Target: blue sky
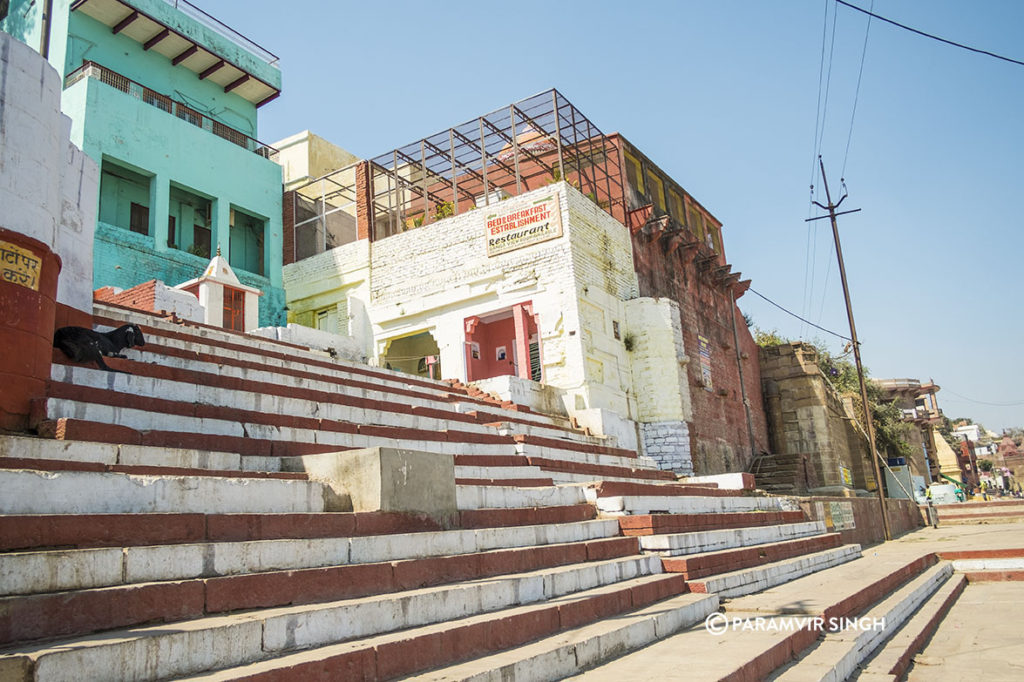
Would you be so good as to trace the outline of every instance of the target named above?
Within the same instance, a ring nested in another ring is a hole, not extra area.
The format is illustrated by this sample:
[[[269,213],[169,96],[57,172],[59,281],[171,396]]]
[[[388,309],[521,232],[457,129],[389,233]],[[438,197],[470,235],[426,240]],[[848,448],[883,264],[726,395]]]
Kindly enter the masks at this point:
[[[281,57],[284,94],[261,110],[259,139],[269,143],[307,128],[362,157],[370,157],[554,86],[605,132],[622,132],[724,222],[727,259],[763,294],[817,324],[845,335],[848,331],[828,220],[807,225],[817,122],[830,185],[837,191],[842,173],[850,193],[843,207],[863,209],[839,220],[863,360],[873,376],[932,379],[941,386],[939,403],[949,417],[968,416],[994,430],[1024,424],[1024,354],[1018,352],[1024,333],[1021,299],[1022,224],[1024,67],[950,47],[874,20],[870,26],[855,119],[849,130],[868,17],[828,0],[629,2],[288,2],[286,15],[280,2],[194,0],[199,6]],[[1005,1],[874,0],[874,12],[927,32],[1024,61],[1024,3]],[[748,293],[739,302],[757,325],[793,338],[825,338],[837,351],[841,342],[794,319]],[[819,73],[828,83],[827,109],[819,100]],[[827,65],[821,73],[823,32]]]

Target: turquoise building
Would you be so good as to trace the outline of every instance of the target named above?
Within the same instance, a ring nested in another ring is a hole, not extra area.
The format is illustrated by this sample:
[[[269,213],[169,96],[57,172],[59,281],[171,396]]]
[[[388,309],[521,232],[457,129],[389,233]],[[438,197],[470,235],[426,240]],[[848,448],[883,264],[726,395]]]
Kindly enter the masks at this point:
[[[126,288],[156,278],[172,286],[199,276],[218,247],[243,284],[261,289],[260,325],[285,324],[282,278],[282,175],[274,150],[257,141],[257,109],[280,94],[281,76],[277,57],[183,0],[10,0],[0,28],[39,50],[63,76],[62,111],[71,118],[71,141],[97,162],[101,169],[93,262],[93,285]]]

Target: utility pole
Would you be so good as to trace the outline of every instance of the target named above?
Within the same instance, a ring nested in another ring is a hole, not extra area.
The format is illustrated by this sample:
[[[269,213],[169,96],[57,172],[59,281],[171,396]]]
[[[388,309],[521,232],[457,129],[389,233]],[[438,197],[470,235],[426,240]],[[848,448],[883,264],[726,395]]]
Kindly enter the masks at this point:
[[[827,206],[815,201],[813,203],[828,212],[831,223],[851,335],[851,339],[859,382],[864,413],[865,427],[868,435],[871,460],[876,483],[879,506],[882,518],[885,540],[890,541],[892,537],[886,510],[886,504],[882,478],[876,451],[875,440],[858,340],[851,304],[836,217],[840,215],[856,212],[860,209],[837,212],[836,210],[847,196],[845,192],[836,204],[832,202],[822,159],[819,154],[819,164],[826,194]],[[807,219],[807,222],[824,218],[827,216]]]

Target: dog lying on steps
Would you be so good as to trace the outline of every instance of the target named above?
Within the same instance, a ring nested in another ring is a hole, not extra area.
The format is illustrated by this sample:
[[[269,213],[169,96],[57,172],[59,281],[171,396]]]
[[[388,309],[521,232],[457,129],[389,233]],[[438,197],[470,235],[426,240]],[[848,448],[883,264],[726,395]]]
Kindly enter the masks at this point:
[[[127,324],[108,332],[98,332],[88,328],[70,326],[57,329],[54,335],[53,346],[61,351],[74,362],[95,362],[100,369],[112,372],[130,373],[125,371],[111,368],[103,360],[103,356],[122,358],[127,358],[121,351],[127,348],[146,345],[140,326],[136,324]]]

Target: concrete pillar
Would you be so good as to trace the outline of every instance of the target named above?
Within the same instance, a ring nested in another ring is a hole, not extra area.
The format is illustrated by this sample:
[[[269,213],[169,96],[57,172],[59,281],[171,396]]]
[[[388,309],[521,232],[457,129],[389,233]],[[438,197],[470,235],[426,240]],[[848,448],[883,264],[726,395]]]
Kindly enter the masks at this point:
[[[230,264],[230,240],[231,220],[230,222],[231,209],[229,201],[218,199],[213,202],[214,221],[212,229],[213,244],[211,246],[211,257],[217,254],[218,249],[225,260]]]
[[[168,176],[158,174],[152,178],[150,192],[151,201],[150,216],[150,231],[154,239],[155,250],[159,252],[168,250],[168,221],[170,203],[169,192],[170,188]]]
[[[515,331],[515,355],[517,367],[517,376],[526,379],[531,379],[529,348],[529,335],[528,312],[525,304],[516,304],[512,309]]]

